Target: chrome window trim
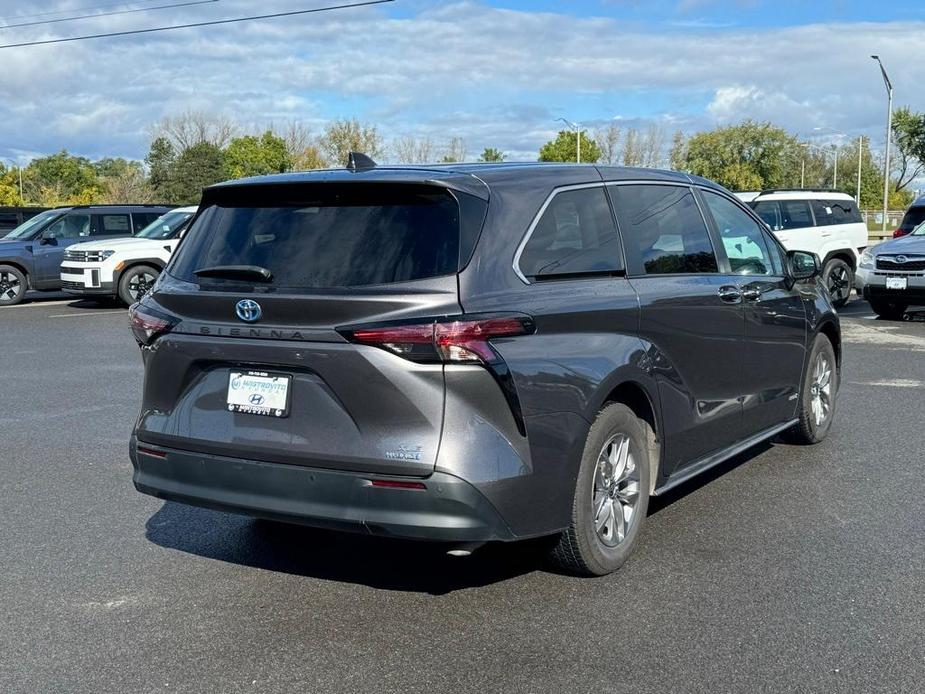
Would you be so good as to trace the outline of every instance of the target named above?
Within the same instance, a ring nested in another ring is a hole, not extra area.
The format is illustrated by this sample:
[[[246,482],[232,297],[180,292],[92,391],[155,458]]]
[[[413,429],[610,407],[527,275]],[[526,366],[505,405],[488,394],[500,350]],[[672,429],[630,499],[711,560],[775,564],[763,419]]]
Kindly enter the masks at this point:
[[[603,181],[585,184],[576,184],[554,188],[546,199],[533,219],[524,236],[517,248],[513,259],[512,268],[516,275],[524,284],[528,286],[532,284],[522,272],[520,268],[520,262],[521,256],[535,229],[543,215],[553,200],[559,193],[585,189],[598,188],[603,188],[607,184]]]

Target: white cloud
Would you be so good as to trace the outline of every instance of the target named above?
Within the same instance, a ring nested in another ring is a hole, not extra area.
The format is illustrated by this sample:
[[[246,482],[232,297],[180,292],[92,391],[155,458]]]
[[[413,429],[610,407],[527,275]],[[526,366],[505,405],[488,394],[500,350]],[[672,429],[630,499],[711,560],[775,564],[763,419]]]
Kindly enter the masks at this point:
[[[748,117],[773,121],[801,133],[823,125],[882,138],[883,90],[878,71],[867,55],[879,51],[893,72],[897,103],[925,109],[923,75],[909,55],[917,55],[924,24],[911,22],[709,31],[694,26],[665,33],[628,28],[614,20],[499,9],[469,0],[436,4],[411,1],[402,7],[417,10],[409,16],[393,16],[378,8],[264,22],[0,51],[0,157],[18,151],[54,151],[64,147],[93,156],[112,154],[144,156],[149,126],[165,115],[195,108],[227,114],[251,126],[297,118],[319,129],[327,119],[353,115],[380,123],[384,132],[427,134],[439,139],[463,136],[473,155],[488,145],[527,157],[557,128],[551,119],[561,114],[587,122],[604,122],[620,114],[636,120],[649,118],[685,127],[704,127]],[[15,35],[16,40],[47,37],[56,32],[122,30],[155,23],[173,23],[254,13],[254,4],[246,0],[223,0],[220,7],[192,8],[172,14],[110,17],[79,26],[55,25]],[[260,4],[261,13],[293,8],[279,0]]]

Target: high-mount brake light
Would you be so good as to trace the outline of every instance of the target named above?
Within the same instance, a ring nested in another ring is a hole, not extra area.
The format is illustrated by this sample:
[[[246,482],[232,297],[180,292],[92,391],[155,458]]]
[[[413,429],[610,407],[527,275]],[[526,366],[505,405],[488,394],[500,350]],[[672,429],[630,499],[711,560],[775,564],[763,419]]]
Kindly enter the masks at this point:
[[[150,344],[160,336],[170,331],[179,322],[176,318],[151,308],[136,303],[129,310],[130,325],[133,333],[139,344],[146,346]]]
[[[536,330],[531,317],[524,315],[505,315],[501,316],[486,316],[439,320],[425,323],[344,329],[340,332],[352,342],[379,347],[398,355],[415,361],[455,363],[468,363],[489,365],[501,360],[490,344],[490,339],[530,334]]]

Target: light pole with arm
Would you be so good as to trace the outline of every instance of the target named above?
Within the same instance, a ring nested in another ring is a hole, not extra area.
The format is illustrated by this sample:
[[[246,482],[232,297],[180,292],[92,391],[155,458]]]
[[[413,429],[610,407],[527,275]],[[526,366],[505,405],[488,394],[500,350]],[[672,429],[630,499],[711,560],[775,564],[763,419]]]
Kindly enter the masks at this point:
[[[563,117],[556,119],[562,122],[575,131],[577,138],[577,156],[576,160],[580,165],[581,161],[581,131],[580,124],[575,124],[568,120]]]
[[[882,233],[885,235],[887,227],[887,223],[889,187],[890,155],[892,120],[893,87],[885,69],[878,55],[872,55],[871,58],[877,61],[880,68],[888,96],[888,112],[886,136],[886,146],[884,166],[884,183],[883,204]]]

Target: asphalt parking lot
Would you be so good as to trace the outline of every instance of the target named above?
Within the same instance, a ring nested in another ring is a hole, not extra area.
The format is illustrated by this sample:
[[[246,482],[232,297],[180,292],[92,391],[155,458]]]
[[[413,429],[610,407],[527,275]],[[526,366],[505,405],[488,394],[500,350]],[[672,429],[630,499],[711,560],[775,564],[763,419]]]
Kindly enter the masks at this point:
[[[843,313],[845,356],[838,416],[828,440],[813,449],[768,443],[654,503],[640,549],[618,574],[599,579],[575,579],[544,568],[536,544],[489,547],[464,560],[446,557],[437,548],[276,525],[167,503],[134,492],[126,444],[138,406],[142,369],[122,308],[51,297],[0,311],[0,353],[4,405],[0,411],[0,607],[0,690],[7,692],[544,692],[627,691],[640,692],[920,692],[925,690],[925,431],[925,319],[893,324],[873,319],[864,302],[854,302]]]

